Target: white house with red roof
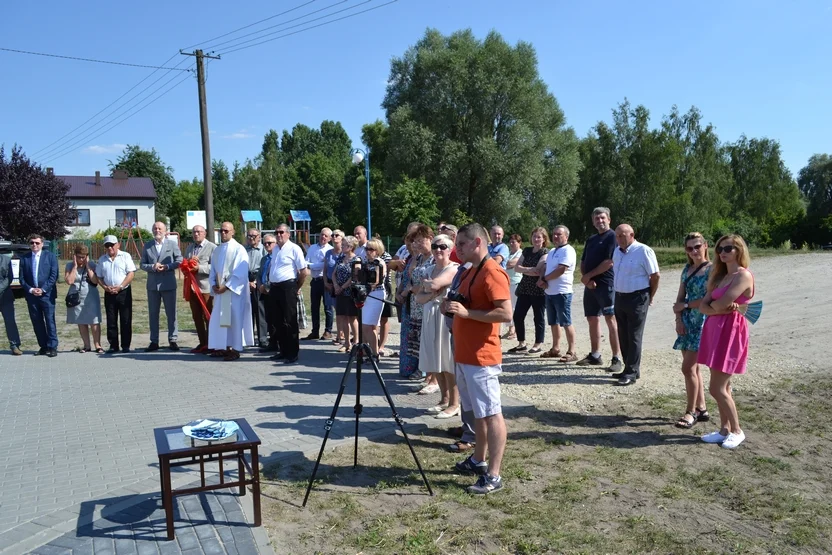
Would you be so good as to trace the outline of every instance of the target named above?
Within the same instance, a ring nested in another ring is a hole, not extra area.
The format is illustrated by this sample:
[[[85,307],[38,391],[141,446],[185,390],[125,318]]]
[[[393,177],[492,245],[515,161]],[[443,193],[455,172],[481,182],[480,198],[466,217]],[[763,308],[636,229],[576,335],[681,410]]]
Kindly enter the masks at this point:
[[[77,213],[75,222],[67,227],[73,235],[78,230],[84,230],[91,234],[113,227],[140,227],[149,230],[155,221],[155,209],[156,193],[151,179],[146,177],[130,177],[124,170],[114,170],[112,178],[101,176],[98,170],[94,176],[56,176],[70,186],[67,196],[75,206]]]

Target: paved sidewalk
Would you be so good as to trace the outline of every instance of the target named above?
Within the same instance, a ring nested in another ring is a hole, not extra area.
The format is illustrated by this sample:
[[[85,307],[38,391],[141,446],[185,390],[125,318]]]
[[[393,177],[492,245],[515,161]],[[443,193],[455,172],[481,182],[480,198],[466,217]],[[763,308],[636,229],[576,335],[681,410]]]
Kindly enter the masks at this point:
[[[149,494],[158,505],[159,477],[152,428],[183,423],[202,417],[246,418],[262,440],[261,461],[265,466],[281,458],[316,455],[338,391],[347,358],[323,342],[303,343],[300,363],[293,365],[274,364],[263,355],[248,353],[232,364],[203,356],[167,352],[102,355],[61,352],[57,358],[0,355],[0,411],[5,433],[0,434],[0,553],[26,553],[61,536],[80,535],[90,518],[88,508],[116,499],[150,510]],[[425,415],[423,409],[436,403],[436,396],[409,395],[412,385],[397,379],[397,359],[382,359],[382,374],[409,432],[442,422]],[[363,370],[361,437],[391,434],[398,430],[372,370]],[[355,378],[352,373],[327,447],[350,440],[354,429]],[[174,487],[195,481],[196,473],[184,472],[174,479]],[[163,530],[152,512],[142,526]],[[253,528],[254,536],[265,531]],[[186,504],[183,514],[190,514]]]

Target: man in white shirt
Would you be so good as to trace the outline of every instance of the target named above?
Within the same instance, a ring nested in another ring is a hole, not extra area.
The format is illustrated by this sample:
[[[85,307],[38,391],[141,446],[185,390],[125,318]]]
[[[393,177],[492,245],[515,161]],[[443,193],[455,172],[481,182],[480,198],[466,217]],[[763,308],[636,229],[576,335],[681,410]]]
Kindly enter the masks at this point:
[[[549,358],[558,357],[559,362],[571,363],[577,361],[577,357],[575,347],[576,335],[571,319],[571,307],[573,292],[573,281],[576,262],[576,253],[573,247],[568,244],[570,230],[562,224],[554,228],[552,232],[552,238],[555,248],[549,251],[544,263],[545,268],[537,285],[545,289],[547,319],[553,335],[553,348],[542,356]],[[560,357],[560,347],[561,327],[565,332],[567,343],[567,352]]]
[[[653,303],[660,279],[659,268],[654,251],[649,247],[635,240],[633,228],[625,223],[617,227],[615,231],[618,248],[614,250],[613,256],[615,301],[615,315],[623,361],[625,365],[623,372],[611,375],[618,380],[615,385],[626,386],[633,385],[640,376],[640,364],[643,332],[649,306]]]
[[[299,331],[297,309],[298,294],[309,272],[302,249],[289,239],[289,227],[282,223],[275,232],[277,244],[272,252],[269,276],[270,285],[268,297],[271,305],[273,323],[279,346],[280,353],[271,357],[276,360],[283,359],[285,364],[292,364],[298,361],[299,347]]]
[[[108,353],[129,352],[132,338],[132,289],[130,285],[135,275],[136,267],[130,254],[120,250],[120,241],[113,235],[109,235],[104,238],[105,254],[99,258],[96,270],[96,275],[105,293],[104,300],[107,323],[107,338],[110,345]]]
[[[360,225],[355,227],[354,231],[354,235],[358,241],[358,246],[355,248],[354,255],[362,259],[363,261],[367,261],[366,247],[368,240],[367,229],[363,226]]]
[[[214,299],[211,317],[209,322],[208,347],[213,351],[212,356],[222,356],[225,361],[238,360],[243,347],[254,345],[249,288],[249,274],[248,255],[244,247],[234,239],[234,228],[232,222],[222,222],[220,231],[222,243],[213,250],[209,279]]]
[[[311,293],[312,329],[310,334],[302,339],[307,340],[322,339],[327,340],[332,338],[332,328],[334,316],[334,308],[324,305],[325,315],[325,332],[323,336],[319,336],[320,326],[320,309],[324,299],[325,290],[323,274],[326,254],[333,248],[329,243],[332,233],[331,229],[326,227],[321,230],[318,243],[309,247],[306,258],[311,275]]]

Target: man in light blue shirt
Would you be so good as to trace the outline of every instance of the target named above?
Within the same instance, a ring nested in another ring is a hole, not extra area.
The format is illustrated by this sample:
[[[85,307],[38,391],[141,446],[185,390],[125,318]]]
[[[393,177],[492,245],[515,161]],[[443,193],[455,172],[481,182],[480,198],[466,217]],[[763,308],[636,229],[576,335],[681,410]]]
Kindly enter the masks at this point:
[[[502,227],[498,225],[493,225],[490,231],[491,242],[488,246],[488,254],[493,259],[505,270],[509,254],[508,246],[503,243],[504,231]]]
[[[311,281],[310,285],[311,293],[312,329],[310,334],[302,339],[304,340],[325,339],[331,339],[334,311],[331,307],[324,303],[325,319],[325,332],[323,336],[319,336],[320,328],[320,308],[324,300],[325,290],[324,280],[325,260],[327,252],[334,248],[329,244],[332,233],[331,228],[323,228],[320,233],[319,240],[315,245],[311,245],[308,249],[306,259],[311,275]]]

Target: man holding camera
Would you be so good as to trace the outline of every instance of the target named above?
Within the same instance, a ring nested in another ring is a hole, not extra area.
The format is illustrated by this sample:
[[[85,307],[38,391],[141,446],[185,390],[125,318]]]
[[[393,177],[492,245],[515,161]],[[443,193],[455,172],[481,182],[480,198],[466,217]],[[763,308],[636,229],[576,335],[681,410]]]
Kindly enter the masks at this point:
[[[489,235],[480,224],[470,223],[459,230],[456,241],[457,253],[462,261],[472,265],[462,276],[458,288],[450,293],[442,306],[443,313],[453,318],[455,372],[463,411],[474,410],[476,445],[473,455],[456,464],[457,471],[480,476],[475,484],[467,489],[470,493],[482,495],[500,490],[503,486],[499,472],[506,442],[506,426],[501,410],[501,396],[498,376],[501,372],[502,353],[499,332],[501,323],[510,321],[512,317],[509,278],[500,265],[488,256]]]

